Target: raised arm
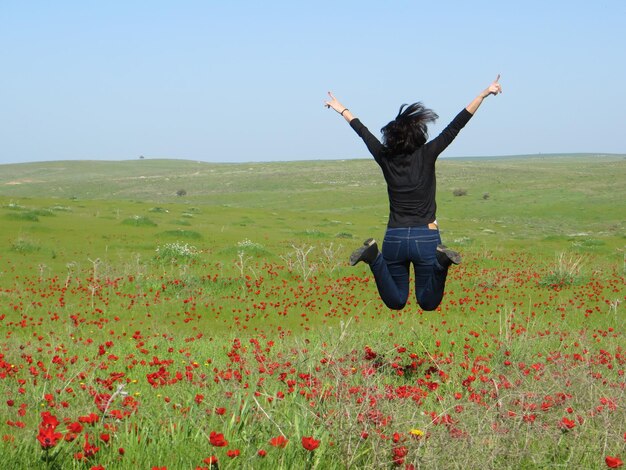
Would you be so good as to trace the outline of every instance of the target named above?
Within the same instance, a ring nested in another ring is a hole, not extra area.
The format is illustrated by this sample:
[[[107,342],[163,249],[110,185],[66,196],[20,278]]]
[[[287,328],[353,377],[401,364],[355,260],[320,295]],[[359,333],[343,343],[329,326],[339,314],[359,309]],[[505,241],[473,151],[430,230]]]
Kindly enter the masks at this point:
[[[502,92],[502,87],[498,82],[500,77],[499,73],[496,79],[471,102],[466,108],[467,111],[473,115],[478,109],[482,103],[485,98],[490,95],[496,95]]]
[[[332,109],[341,115],[350,125],[353,129],[362,139],[366,145],[369,151],[378,163],[383,150],[383,146],[379,140],[361,123],[359,119],[355,118],[348,108],[347,108],[336,99],[331,92],[328,92],[330,99],[324,102],[324,104],[327,108]]]
[[[324,104],[327,108],[331,108],[343,116],[345,120],[349,123],[354,119],[354,117],[350,110],[341,104],[333,95],[330,91],[328,93],[330,100],[324,102]]]

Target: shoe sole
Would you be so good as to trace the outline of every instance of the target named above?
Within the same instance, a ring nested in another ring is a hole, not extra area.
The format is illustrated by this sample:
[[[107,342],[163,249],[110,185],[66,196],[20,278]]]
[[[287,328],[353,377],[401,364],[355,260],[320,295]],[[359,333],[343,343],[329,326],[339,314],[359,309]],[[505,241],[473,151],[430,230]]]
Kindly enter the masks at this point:
[[[457,252],[446,247],[442,245],[437,247],[437,251],[444,253],[449,259],[453,264],[457,265],[461,263],[462,259],[461,255]]]
[[[362,261],[362,257],[366,250],[376,243],[376,242],[372,237],[364,242],[362,246],[358,248],[351,254],[350,259],[350,265],[353,266],[357,264],[358,262]]]

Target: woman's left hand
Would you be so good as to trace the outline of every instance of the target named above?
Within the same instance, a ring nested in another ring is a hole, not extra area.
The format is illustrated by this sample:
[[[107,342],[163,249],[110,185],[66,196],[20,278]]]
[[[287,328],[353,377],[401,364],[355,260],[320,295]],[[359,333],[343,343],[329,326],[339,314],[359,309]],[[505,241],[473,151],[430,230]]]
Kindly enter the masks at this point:
[[[324,104],[327,108],[331,108],[337,112],[337,113],[341,113],[342,111],[346,109],[334,96],[329,90],[328,94],[330,98],[330,100],[324,102]]]

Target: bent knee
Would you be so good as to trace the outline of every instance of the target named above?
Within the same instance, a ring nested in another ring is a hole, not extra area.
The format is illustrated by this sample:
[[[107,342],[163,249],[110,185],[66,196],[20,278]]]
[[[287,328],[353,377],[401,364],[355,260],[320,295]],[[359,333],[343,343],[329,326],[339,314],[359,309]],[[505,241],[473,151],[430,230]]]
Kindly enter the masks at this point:
[[[434,303],[436,302],[420,302],[418,303],[421,309],[425,311],[432,311],[436,310],[439,306],[440,302]]]

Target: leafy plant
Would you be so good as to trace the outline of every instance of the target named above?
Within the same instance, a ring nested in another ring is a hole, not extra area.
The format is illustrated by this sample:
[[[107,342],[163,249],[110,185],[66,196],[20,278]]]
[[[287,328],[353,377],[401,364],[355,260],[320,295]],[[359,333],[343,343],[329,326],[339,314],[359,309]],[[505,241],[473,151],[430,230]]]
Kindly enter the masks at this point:
[[[555,262],[549,273],[540,279],[540,284],[544,286],[557,287],[569,286],[579,281],[581,272],[583,258],[579,256],[569,255],[569,256],[562,252],[563,253],[558,254]]]
[[[155,260],[162,264],[179,264],[182,262],[189,262],[197,259],[199,255],[196,247],[190,245],[186,243],[178,242],[168,243],[162,246],[156,248]]]
[[[122,224],[126,225],[135,226],[156,226],[157,224],[153,221],[145,216],[135,215],[122,221]]]

